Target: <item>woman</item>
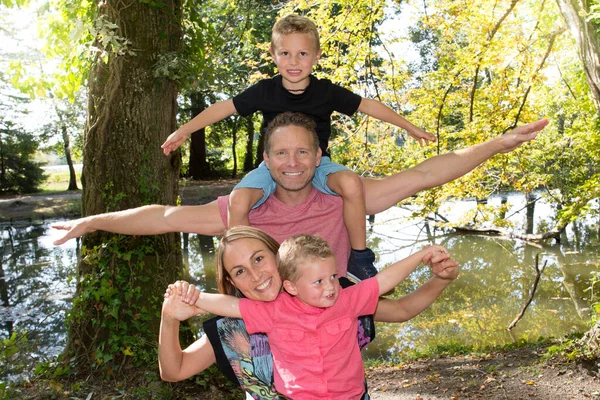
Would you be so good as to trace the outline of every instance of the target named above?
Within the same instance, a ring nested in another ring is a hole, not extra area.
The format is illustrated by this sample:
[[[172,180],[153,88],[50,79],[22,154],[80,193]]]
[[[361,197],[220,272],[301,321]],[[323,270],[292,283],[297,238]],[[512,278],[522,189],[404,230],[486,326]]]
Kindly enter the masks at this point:
[[[238,382],[251,398],[277,399],[279,395],[271,388],[272,360],[265,335],[248,335],[241,320],[217,317],[205,322],[206,334],[184,350],[180,348],[178,331],[180,322],[204,311],[192,306],[200,292],[192,285],[180,281],[175,285],[169,285],[163,305],[159,341],[159,365],[162,379],[168,381],[180,381],[200,372],[216,362],[220,370],[233,381]],[[276,255],[279,244],[264,232],[247,226],[237,226],[227,231],[221,239],[217,255],[217,281],[220,292],[261,301],[273,301],[282,289],[282,282],[277,270]],[[374,318],[378,321],[393,322],[405,321],[417,315],[429,306],[458,275],[457,264],[444,254],[438,254],[428,262],[436,265],[436,270],[442,271],[414,292],[398,300],[380,299]],[[359,332],[359,343],[363,346],[369,342],[369,324],[363,320]]]

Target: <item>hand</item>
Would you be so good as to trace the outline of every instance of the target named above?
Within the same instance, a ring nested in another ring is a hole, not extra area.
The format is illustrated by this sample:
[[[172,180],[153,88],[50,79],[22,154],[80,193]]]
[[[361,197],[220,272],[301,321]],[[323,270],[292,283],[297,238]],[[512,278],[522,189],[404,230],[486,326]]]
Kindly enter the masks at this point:
[[[423,259],[423,262],[430,265],[432,269],[432,273],[438,278],[446,280],[455,280],[459,273],[458,263],[451,259],[449,252],[444,248],[442,247],[443,250],[430,252],[425,255]],[[431,246],[434,247],[440,247],[442,246]]]
[[[180,146],[184,143],[188,136],[180,132],[180,130],[176,130],[176,131],[169,135],[165,142],[161,146],[165,155],[168,156],[171,152],[176,150]]]
[[[200,296],[201,292],[195,285],[191,284],[183,280],[179,280],[174,283],[169,285],[165,294],[165,298],[170,291],[175,291],[180,298],[185,303],[192,305],[197,301]]]
[[[431,143],[436,142],[436,136],[430,133],[429,133],[422,129],[415,126],[413,126],[406,130],[408,135],[417,140],[421,147],[423,146],[423,142],[427,145]]]
[[[503,149],[499,152],[504,153],[512,151],[524,143],[532,140],[536,137],[538,132],[544,128],[549,122],[547,119],[543,119],[518,127],[512,130],[498,138],[502,143]]]
[[[86,222],[88,221],[87,217],[65,222],[59,222],[51,224],[51,228],[59,230],[66,230],[65,235],[58,239],[53,242],[54,245],[60,245],[71,239],[79,237],[86,233],[94,232],[95,230],[88,228]]]
[[[179,321],[184,321],[196,315],[205,313],[205,311],[198,307],[184,302],[182,295],[178,293],[178,292],[174,285],[169,285],[165,293],[162,310],[163,316],[169,317]]]

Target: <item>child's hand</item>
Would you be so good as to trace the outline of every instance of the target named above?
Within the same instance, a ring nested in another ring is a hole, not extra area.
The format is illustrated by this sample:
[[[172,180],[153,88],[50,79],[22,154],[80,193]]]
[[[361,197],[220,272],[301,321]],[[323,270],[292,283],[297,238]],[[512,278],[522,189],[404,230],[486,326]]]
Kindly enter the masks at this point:
[[[174,283],[168,285],[167,292],[172,291],[176,291],[177,294],[182,302],[192,305],[197,301],[200,296],[201,292],[195,285],[191,284],[186,281],[179,280]]]
[[[183,144],[188,136],[180,132],[180,130],[176,130],[176,131],[169,135],[165,142],[161,146],[163,152],[166,156]]]
[[[184,303],[182,294],[177,291],[176,285],[173,284],[168,286],[164,296],[162,311],[163,316],[169,317],[179,321],[187,320],[193,316],[205,313],[202,309],[191,304]]]
[[[413,138],[418,141],[418,142],[422,147],[425,142],[425,145],[429,145],[431,141],[431,143],[436,142],[436,138],[434,134],[429,133],[422,129],[415,126],[413,126],[408,129],[406,129],[407,133]]]
[[[458,264],[456,261],[452,260],[448,250],[441,246],[429,246],[425,250],[429,250],[423,258],[423,262],[430,265],[432,269],[432,272],[436,277],[447,280],[453,280],[459,275]]]

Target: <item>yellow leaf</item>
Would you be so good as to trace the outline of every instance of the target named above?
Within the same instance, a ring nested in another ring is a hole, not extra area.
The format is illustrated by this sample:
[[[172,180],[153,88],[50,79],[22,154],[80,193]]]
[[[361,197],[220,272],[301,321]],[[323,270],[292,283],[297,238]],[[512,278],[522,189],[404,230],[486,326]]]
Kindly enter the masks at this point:
[[[129,346],[126,349],[122,350],[123,354],[125,354],[127,356],[132,356],[134,354]]]

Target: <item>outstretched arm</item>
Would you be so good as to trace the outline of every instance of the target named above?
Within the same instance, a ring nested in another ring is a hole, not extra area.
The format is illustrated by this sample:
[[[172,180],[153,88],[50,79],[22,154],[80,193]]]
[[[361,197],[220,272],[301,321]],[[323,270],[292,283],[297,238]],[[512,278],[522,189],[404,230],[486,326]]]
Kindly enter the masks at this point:
[[[202,292],[194,304],[195,306],[214,314],[217,315],[234,318],[242,318],[240,311],[239,301],[240,299],[236,297],[228,295]]]
[[[499,153],[507,153],[532,140],[536,137],[538,132],[548,124],[548,120],[543,119],[517,128],[501,136],[467,148],[433,157],[424,161],[416,166],[385,178],[377,180],[371,179],[364,179],[365,185],[365,198],[367,214],[375,214],[383,211],[420,191],[444,184],[460,177],[469,172],[491,157]]]
[[[166,140],[161,147],[165,155],[168,155],[175,150],[194,132],[217,122],[236,113],[236,110],[232,100],[230,99],[225,101],[213,104],[171,134]]]
[[[424,142],[427,146],[431,140],[431,142],[436,142],[436,137],[432,134],[427,132],[422,129],[417,127],[390,108],[379,101],[363,98],[359,106],[358,111],[380,120],[394,125],[406,130],[409,135],[419,142],[422,146]]]
[[[54,241],[54,245],[60,245],[69,240],[97,230],[130,235],[152,235],[173,232],[181,232],[196,233],[206,235],[217,235],[222,233],[226,228],[221,219],[217,202],[217,200],[207,204],[198,206],[182,206],[178,207],[157,205],[145,206],[127,210],[90,216],[70,221],[51,224],[54,229],[65,230],[65,235]]]
[[[423,262],[431,261],[433,257],[439,253],[448,254],[448,252],[444,247],[437,245],[432,246],[427,246],[423,249],[395,263],[381,271],[375,276],[379,284],[379,294],[381,295],[393,289]]]
[[[445,253],[438,253],[431,258],[432,268],[435,276],[413,292],[399,299],[395,299],[380,298],[374,317],[376,321],[387,322],[403,322],[409,320],[422,312],[430,306],[453,281],[458,275],[458,263],[451,260],[449,254]]]
[[[168,289],[164,299],[161,315],[161,320],[158,351],[160,375],[163,380],[172,382],[184,380],[206,369],[215,362],[215,355],[211,344],[205,335],[184,350],[181,349],[179,338],[179,330],[180,322],[204,311],[183,302],[176,290]]]

